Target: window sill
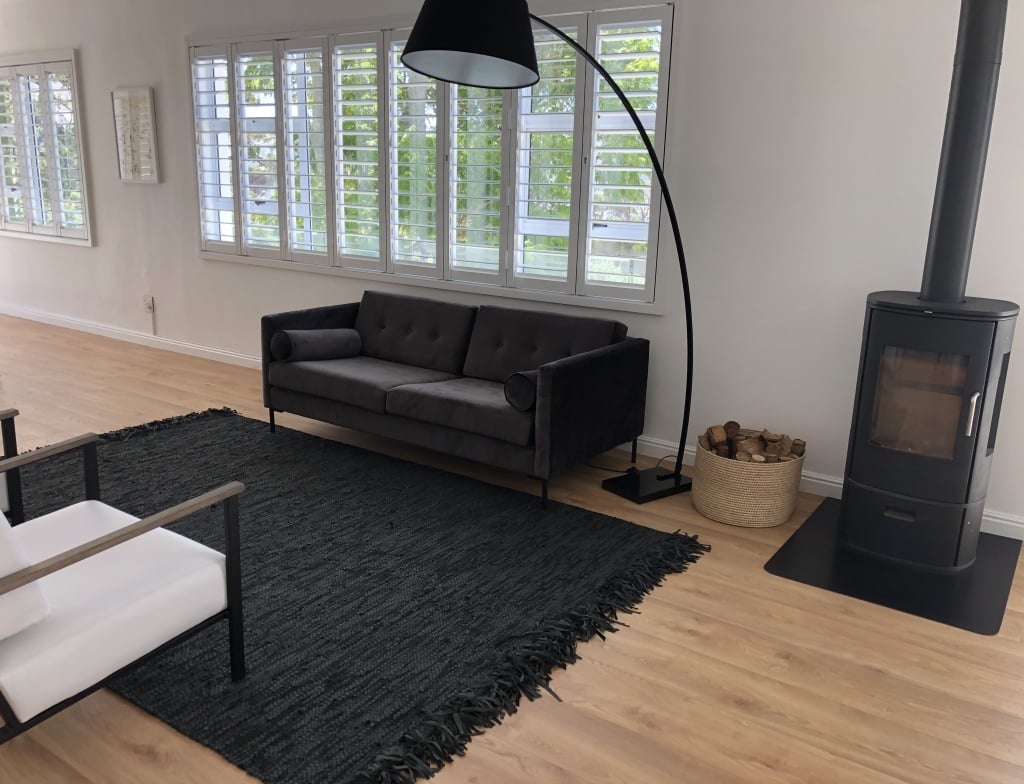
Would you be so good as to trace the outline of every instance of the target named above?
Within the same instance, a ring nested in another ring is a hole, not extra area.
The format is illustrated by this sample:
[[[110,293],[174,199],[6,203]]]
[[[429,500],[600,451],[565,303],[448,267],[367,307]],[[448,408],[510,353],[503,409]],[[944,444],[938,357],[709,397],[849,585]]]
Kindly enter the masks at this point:
[[[233,263],[279,269],[302,273],[313,273],[417,287],[460,292],[511,299],[567,305],[586,308],[656,315],[665,315],[666,310],[655,303],[641,302],[507,287],[490,284],[424,278],[408,275],[277,260],[202,251],[200,255],[203,260]]]
[[[62,237],[54,235],[38,234],[0,229],[0,238],[9,238],[22,239],[69,245],[74,245],[82,247],[92,247],[95,245],[90,238],[84,238]]]

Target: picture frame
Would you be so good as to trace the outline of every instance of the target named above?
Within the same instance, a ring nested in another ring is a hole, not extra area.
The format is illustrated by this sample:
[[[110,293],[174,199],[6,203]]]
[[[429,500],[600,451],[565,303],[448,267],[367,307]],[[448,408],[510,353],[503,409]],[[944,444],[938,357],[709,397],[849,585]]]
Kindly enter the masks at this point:
[[[159,184],[159,172],[154,105],[154,95],[152,87],[130,87],[114,89],[111,94],[119,178],[122,183]]]

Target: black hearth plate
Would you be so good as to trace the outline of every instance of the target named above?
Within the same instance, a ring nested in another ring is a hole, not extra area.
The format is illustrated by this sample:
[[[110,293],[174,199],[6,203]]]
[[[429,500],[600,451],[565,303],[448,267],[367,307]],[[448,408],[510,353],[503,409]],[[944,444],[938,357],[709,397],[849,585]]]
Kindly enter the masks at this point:
[[[902,566],[849,551],[838,546],[839,500],[827,498],[764,566],[771,574],[976,633],[988,635],[997,635],[1002,622],[1021,546],[1021,541],[986,533],[980,534],[976,562],[964,571],[954,574],[938,574]]]

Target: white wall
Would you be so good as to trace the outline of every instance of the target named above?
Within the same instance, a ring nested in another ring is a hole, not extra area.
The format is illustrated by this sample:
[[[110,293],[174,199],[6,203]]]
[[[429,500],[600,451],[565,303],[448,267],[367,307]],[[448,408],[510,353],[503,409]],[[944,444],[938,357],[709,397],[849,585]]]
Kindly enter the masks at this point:
[[[809,443],[808,472],[839,477],[844,464],[865,298],[869,290],[919,288],[948,90],[959,3],[950,0],[683,0],[677,7],[667,172],[679,210],[695,293],[696,357],[693,434],[708,424],[730,418],[804,436]],[[201,260],[198,255],[185,39],[188,34],[242,30],[285,31],[385,15],[414,15],[419,0],[378,0],[371,7],[346,0],[174,0],[0,0],[0,53],[76,46],[80,56],[96,247],[88,249],[0,238],[0,310],[28,309],[147,333],[152,328],[141,298],[151,292],[158,302],[157,334],[167,338],[244,354],[257,354],[258,317],[263,313],[357,299],[367,284],[359,280]],[[1023,301],[1024,274],[1018,259],[1024,240],[1024,47],[1024,9],[1011,2],[998,102],[968,294]],[[633,333],[653,340],[647,435],[673,443],[678,436],[684,357],[680,286],[666,232],[657,295],[669,316],[619,314]],[[117,181],[109,93],[115,86],[154,85],[163,180],[157,187],[123,185]],[[1023,458],[1004,448],[995,463],[988,508],[1024,516]],[[1005,445],[1024,435],[1024,408],[1014,404],[1024,390],[1024,361],[1012,364],[1000,442]],[[534,10],[581,10],[586,0],[535,0]],[[448,295],[462,301],[481,300],[468,295]]]

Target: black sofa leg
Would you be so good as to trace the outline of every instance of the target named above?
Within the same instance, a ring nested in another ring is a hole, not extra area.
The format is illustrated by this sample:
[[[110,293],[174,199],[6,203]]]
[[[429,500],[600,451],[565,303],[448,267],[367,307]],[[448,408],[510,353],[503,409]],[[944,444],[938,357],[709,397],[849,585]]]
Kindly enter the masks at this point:
[[[631,463],[634,464],[637,462],[638,448],[638,438],[634,438],[632,441],[631,450]]]
[[[271,433],[276,433],[275,412],[273,408],[269,408],[269,424]]]

